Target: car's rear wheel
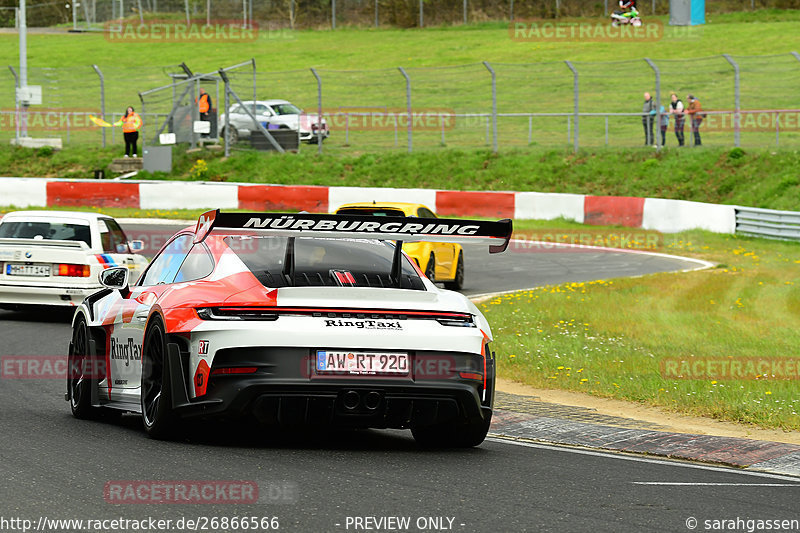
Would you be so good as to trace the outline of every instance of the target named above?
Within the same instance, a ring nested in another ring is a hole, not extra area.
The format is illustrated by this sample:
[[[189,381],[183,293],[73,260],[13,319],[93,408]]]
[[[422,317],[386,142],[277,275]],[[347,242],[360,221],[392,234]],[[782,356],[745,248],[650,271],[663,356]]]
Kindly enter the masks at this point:
[[[164,439],[170,438],[176,434],[178,420],[171,408],[171,395],[169,367],[167,361],[166,338],[161,320],[155,319],[145,335],[142,357],[141,396],[141,407],[143,424],[146,432],[151,438]]]
[[[461,290],[464,285],[464,267],[463,252],[459,252],[456,271],[454,279],[451,281],[444,283],[445,288],[451,290]]]
[[[428,260],[425,271],[426,276],[431,282],[435,282],[435,257],[433,253],[431,253]]]
[[[237,143],[239,139],[239,134],[235,127],[231,126],[227,128],[222,128],[222,136],[226,143],[230,145],[233,145]]]
[[[92,354],[89,354],[89,330],[84,317],[80,316],[76,321],[73,334],[71,351],[68,356],[68,368],[67,383],[70,406],[73,416],[80,419],[92,418],[96,413],[91,404],[91,387],[96,386],[96,382],[91,379],[92,369]]]
[[[431,426],[412,428],[412,433],[416,442],[420,446],[430,448],[464,448],[477,446],[485,440],[491,423],[491,414],[484,419],[465,423],[448,423]]]

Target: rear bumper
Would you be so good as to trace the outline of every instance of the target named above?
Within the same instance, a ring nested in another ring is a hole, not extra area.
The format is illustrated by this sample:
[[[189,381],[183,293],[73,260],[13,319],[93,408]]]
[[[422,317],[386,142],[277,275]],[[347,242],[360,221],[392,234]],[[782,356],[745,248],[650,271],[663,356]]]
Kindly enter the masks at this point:
[[[88,296],[102,289],[100,286],[92,287],[46,286],[25,286],[0,282],[0,305],[36,305],[73,307],[78,305]]]
[[[190,401],[186,392],[186,380],[180,356],[175,348],[170,355],[174,409],[182,418],[211,418],[234,419],[251,416],[266,424],[295,425],[327,425],[364,428],[402,428],[421,427],[450,422],[463,423],[491,418],[494,390],[494,359],[487,360],[485,392],[482,380],[461,378],[457,370],[475,355],[447,354],[457,361],[455,374],[438,379],[392,378],[369,376],[304,376],[295,374],[301,365],[289,364],[290,374],[268,363],[255,374],[211,376],[206,394]]]

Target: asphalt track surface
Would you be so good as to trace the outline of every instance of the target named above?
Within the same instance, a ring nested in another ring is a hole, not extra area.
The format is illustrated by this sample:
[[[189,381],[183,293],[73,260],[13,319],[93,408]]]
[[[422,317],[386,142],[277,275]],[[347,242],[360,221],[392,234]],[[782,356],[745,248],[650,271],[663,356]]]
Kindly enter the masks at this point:
[[[126,415],[116,420],[84,421],[73,419],[63,398],[64,384],[61,379],[1,379],[0,394],[0,531],[20,531],[20,523],[4,522],[14,518],[32,520],[34,528],[40,519],[172,519],[169,531],[179,531],[176,520],[209,517],[278,517],[280,531],[336,532],[341,531],[705,531],[721,525],[707,520],[734,520],[725,529],[753,530],[759,523],[746,520],[799,520],[800,482],[795,479],[741,472],[736,470],[555,447],[517,444],[491,439],[473,450],[420,451],[406,431],[375,431],[268,434],[251,427],[214,425],[193,428],[182,442],[163,442],[147,439],[136,415]],[[695,267],[678,260],[635,254],[585,252],[506,254],[489,258],[470,248],[467,255],[468,293],[475,294],[569,281],[587,280]],[[258,483],[259,502],[244,504],[108,504],[103,494],[107,483],[134,480],[164,481],[237,480]],[[70,335],[69,314],[14,313],[0,311],[0,355],[64,355]],[[409,517],[409,528],[391,529],[364,518]],[[243,531],[238,528],[212,527],[208,521],[206,531]],[[75,525],[43,531],[80,531]],[[91,531],[125,531],[111,527]],[[443,526],[427,520],[432,517],[443,521]]]

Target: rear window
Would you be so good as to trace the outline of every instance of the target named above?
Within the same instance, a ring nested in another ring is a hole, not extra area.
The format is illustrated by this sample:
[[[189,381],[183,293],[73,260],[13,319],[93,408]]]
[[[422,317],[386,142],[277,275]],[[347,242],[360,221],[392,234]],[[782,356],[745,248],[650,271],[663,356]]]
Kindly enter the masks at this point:
[[[27,221],[10,221],[0,224],[0,238],[18,238],[75,241],[82,241],[91,247],[91,235],[89,226],[81,224]]]
[[[353,215],[362,215],[385,216],[405,216],[403,211],[393,208],[357,208],[353,207],[351,208],[343,208],[336,211],[336,214]]]
[[[391,272],[395,244],[371,239],[294,238],[294,273],[286,264],[291,264],[291,255],[286,253],[290,246],[290,238],[266,236],[228,236],[224,240],[265,287],[310,286],[398,287],[392,282]],[[403,256],[401,264],[401,289],[425,290],[423,282],[407,258]]]

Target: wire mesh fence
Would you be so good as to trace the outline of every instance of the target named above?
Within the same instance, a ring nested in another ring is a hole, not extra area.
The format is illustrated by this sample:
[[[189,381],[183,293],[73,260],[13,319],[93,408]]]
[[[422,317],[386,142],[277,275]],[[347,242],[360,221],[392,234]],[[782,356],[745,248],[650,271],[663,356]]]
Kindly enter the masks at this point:
[[[79,2],[43,2],[30,2],[27,8],[28,26],[41,27],[62,24],[78,29],[102,29],[108,22],[126,18],[142,20],[156,18],[195,20],[237,20],[246,25],[256,25],[260,28],[311,28],[345,26],[378,26],[417,27],[471,23],[475,22],[565,17],[593,17],[606,16],[615,9],[617,2],[610,0],[587,2],[580,0],[271,0],[262,2],[251,0],[83,0]],[[713,0],[705,3],[708,14],[761,9],[794,9],[800,7],[800,0]],[[0,0],[0,27],[14,27],[16,23],[16,0]],[[639,3],[640,12],[646,15],[664,15],[670,12],[669,0],[644,0]]]
[[[638,59],[605,62],[481,63],[444,67],[350,70],[306,69],[282,71],[260,71],[252,60],[227,71],[228,87],[255,112],[265,129],[289,127],[301,129],[301,139],[312,145],[316,140],[317,113],[321,111],[328,136],[322,150],[354,151],[435,149],[442,146],[466,148],[488,147],[500,150],[532,146],[559,147],[636,147],[647,141],[642,126],[643,92],[652,93],[657,110],[663,105],[664,116],[668,132],[654,144],[675,146],[675,116],[669,114],[672,91],[688,106],[687,95],[695,95],[707,116],[699,128],[704,146],[797,146],[800,142],[800,53],[766,56],[715,56],[688,60]],[[214,71],[183,95],[180,80],[196,75],[186,65],[128,69],[116,66],[98,66],[28,69],[29,84],[42,86],[42,104],[28,107],[28,136],[61,138],[64,144],[122,142],[118,128],[100,128],[82,118],[92,114],[114,123],[128,106],[142,106],[147,143],[159,142],[154,134],[179,100],[188,121],[201,86],[210,95],[217,139],[225,111],[238,102],[225,101],[224,81]],[[0,70],[0,142],[19,136],[14,88],[18,81],[14,67]],[[300,122],[263,114],[273,100],[285,100],[302,110]],[[249,132],[241,131],[239,136],[244,142]],[[235,149],[250,146],[242,141]],[[148,94],[147,100],[140,100],[140,93]]]

